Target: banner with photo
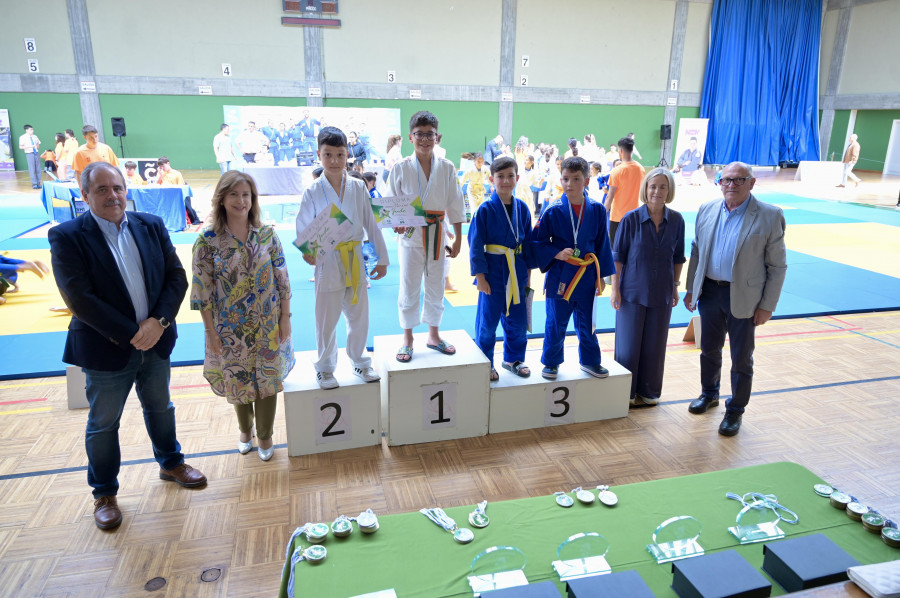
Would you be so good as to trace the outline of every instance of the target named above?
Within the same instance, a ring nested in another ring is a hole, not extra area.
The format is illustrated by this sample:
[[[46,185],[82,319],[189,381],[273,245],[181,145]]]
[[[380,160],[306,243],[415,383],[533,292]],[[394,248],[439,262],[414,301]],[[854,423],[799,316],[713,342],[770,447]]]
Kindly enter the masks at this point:
[[[14,171],[14,162],[12,152],[13,150],[10,129],[10,123],[7,109],[0,109],[0,171]]]
[[[235,146],[235,155],[240,161],[242,153],[240,149],[249,147],[242,142],[248,141],[250,147],[268,147],[253,159],[254,163],[266,165],[303,166],[312,164],[316,161],[317,135],[323,126],[334,126],[339,128],[349,137],[355,132],[358,143],[365,151],[367,163],[384,162],[388,137],[393,134],[401,134],[400,109],[383,108],[256,106],[242,106],[224,105],[224,123],[230,125],[230,136]],[[249,126],[251,122],[255,124],[252,130]]]
[[[679,123],[675,149],[675,158],[673,172],[680,172],[684,179],[691,179],[698,171],[702,173],[702,167],[704,160],[709,119],[703,118],[680,118]]]

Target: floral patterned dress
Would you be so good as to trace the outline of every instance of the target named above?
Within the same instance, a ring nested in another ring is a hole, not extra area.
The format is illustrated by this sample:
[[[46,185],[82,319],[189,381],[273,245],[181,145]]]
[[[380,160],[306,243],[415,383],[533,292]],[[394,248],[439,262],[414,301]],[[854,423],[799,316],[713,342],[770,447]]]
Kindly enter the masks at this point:
[[[246,245],[227,231],[219,235],[209,226],[205,226],[193,247],[193,275],[190,302],[191,309],[211,311],[216,330],[222,341],[222,356],[212,355],[207,344],[203,372],[215,394],[226,397],[229,403],[248,404],[256,399],[274,395],[283,390],[282,382],[295,363],[291,339],[278,343],[281,300],[290,298],[291,293],[286,264],[280,241],[272,226],[251,227]]]

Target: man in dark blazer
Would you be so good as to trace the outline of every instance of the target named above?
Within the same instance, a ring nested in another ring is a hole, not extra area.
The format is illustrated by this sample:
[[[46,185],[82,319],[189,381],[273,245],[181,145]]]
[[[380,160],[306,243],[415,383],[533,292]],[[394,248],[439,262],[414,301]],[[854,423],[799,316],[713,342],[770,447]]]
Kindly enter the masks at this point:
[[[726,413],[718,431],[725,436],[735,436],[739,431],[743,413],[751,394],[756,327],[765,324],[775,310],[786,275],[785,220],[781,208],[757,200],[751,193],[755,183],[751,168],[744,163],[734,162],[724,168],[720,184],[725,200],[703,203],[698,212],[686,284],[685,306],[692,312],[699,303],[701,323],[701,376],[702,394],[689,405],[689,412],[700,415],[718,404],[723,350],[726,332],[730,340],[732,397],[726,403]]]
[[[159,477],[188,488],[206,485],[206,476],[186,464],[177,439],[174,410],[169,394],[170,358],[177,336],[174,320],[188,287],[187,277],[160,217],[138,212],[125,213],[126,182],[120,170],[104,162],[94,162],[85,167],[80,180],[82,197],[91,209],[77,218],[49,230],[53,272],[61,295],[72,314],[62,360],[82,367],[86,377],[86,392],[90,408],[87,423],[85,445],[88,458],[88,483],[93,487],[95,524],[102,529],[116,528],[123,520],[116,498],[121,457],[118,436],[119,423],[128,394],[135,383],[143,411],[145,423],[160,470]]]

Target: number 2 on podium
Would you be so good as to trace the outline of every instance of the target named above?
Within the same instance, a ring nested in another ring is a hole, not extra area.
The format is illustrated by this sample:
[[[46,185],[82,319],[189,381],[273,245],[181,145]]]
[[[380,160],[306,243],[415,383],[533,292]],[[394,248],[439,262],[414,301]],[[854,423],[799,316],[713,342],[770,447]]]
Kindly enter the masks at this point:
[[[352,440],[351,401],[348,396],[328,394],[327,396],[320,396],[315,399],[313,407],[314,409],[313,418],[315,422],[315,439],[317,445],[330,442],[348,442]]]
[[[444,383],[433,385],[422,385],[423,411],[423,429],[450,427],[456,427],[457,383]]]

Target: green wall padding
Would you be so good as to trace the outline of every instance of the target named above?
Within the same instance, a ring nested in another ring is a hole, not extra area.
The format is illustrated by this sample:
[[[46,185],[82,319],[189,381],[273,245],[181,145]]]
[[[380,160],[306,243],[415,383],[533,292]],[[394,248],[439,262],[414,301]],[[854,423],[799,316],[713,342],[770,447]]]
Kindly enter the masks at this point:
[[[136,158],[156,158],[162,155],[169,157],[174,169],[218,169],[212,149],[212,139],[219,131],[224,118],[223,105],[251,105],[306,106],[306,98],[140,95],[100,95],[106,141],[119,155],[120,151],[118,139],[113,137],[110,121],[111,117],[124,117],[127,134],[124,140],[126,156]],[[232,136],[240,132],[232,131]]]
[[[8,109],[11,129],[10,138],[16,170],[28,170],[24,152],[18,149],[18,139],[24,133],[23,126],[30,123],[35,129],[35,133],[41,141],[40,151],[53,150],[55,146],[55,134],[69,128],[74,131],[79,142],[83,142],[80,135],[82,126],[80,101],[77,94],[35,93],[0,93],[0,108]]]
[[[483,151],[487,141],[497,135],[498,129],[498,104],[490,102],[415,101],[411,100],[373,100],[328,98],[324,104],[328,107],[390,108],[399,108],[401,112],[402,155],[407,156],[413,154],[413,148],[408,138],[408,123],[411,116],[419,110],[429,110],[439,119],[439,130],[443,135],[442,147],[447,150],[447,157],[458,166],[461,153]],[[378,148],[383,152],[387,148]]]
[[[856,169],[879,172],[883,172],[890,137],[894,120],[900,119],[900,110],[860,110],[857,114],[854,131],[858,136],[858,140],[860,144],[860,157]]]
[[[850,114],[850,110],[835,110],[833,125],[832,126],[831,137],[829,141],[827,155],[822,157],[823,160],[830,161],[834,160],[841,161],[843,156],[844,147],[843,145],[846,134]]]
[[[664,116],[664,107],[597,105],[577,105],[534,103],[516,103],[514,109],[512,146],[520,135],[526,135],[532,143],[542,142],[556,144],[562,155],[567,149],[568,138],[573,137],[581,142],[586,134],[591,133],[595,135],[598,145],[608,147],[630,132],[635,132],[636,145],[642,156],[640,162],[646,166],[654,166],[659,162],[660,147],[659,132]]]

